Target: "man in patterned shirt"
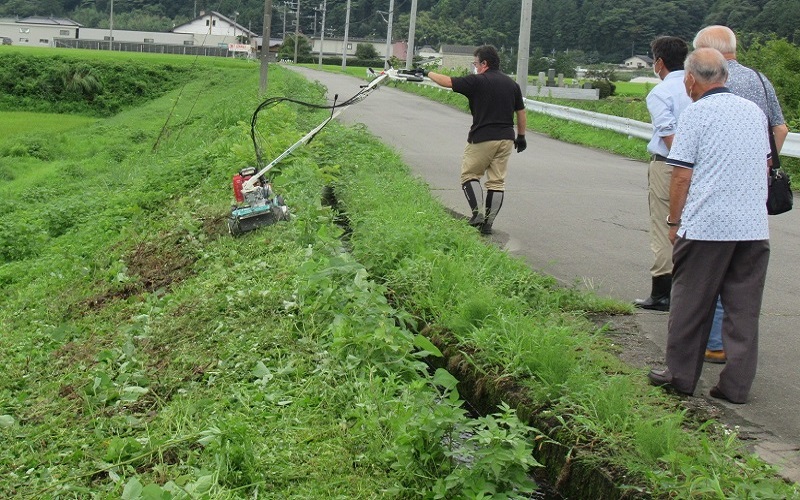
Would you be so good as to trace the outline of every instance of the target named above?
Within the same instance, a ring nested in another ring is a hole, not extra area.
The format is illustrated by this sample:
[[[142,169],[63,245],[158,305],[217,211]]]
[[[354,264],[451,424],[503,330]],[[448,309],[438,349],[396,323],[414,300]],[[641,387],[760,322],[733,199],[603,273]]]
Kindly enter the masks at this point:
[[[693,42],[694,48],[713,48],[719,50],[727,60],[729,75],[726,85],[733,94],[743,97],[757,104],[768,118],[775,140],[776,152],[780,152],[783,144],[788,134],[788,130],[773,86],[766,76],[740,64],[736,59],[736,51],[737,41],[734,33],[729,27],[718,25],[712,25],[704,28],[697,33]],[[706,361],[724,363],[726,358],[722,340],[722,307],[718,304],[717,315],[713,324],[705,356]]]
[[[775,139],[777,152],[779,152],[788,134],[788,128],[786,124],[773,86],[766,76],[740,64],[736,59],[736,51],[737,43],[735,34],[729,27],[718,25],[712,25],[704,28],[697,33],[693,42],[693,48],[713,48],[719,50],[727,60],[729,76],[725,86],[736,95],[743,97],[757,104],[768,118]]]
[[[670,213],[665,222],[670,228],[670,238],[673,243],[673,282],[666,354],[667,370],[651,370],[648,377],[654,385],[671,387],[680,393],[693,394],[700,376],[717,296],[721,296],[731,327],[726,338],[728,361],[709,395],[735,403],[745,403],[756,372],[758,344],[758,324],[769,255],[769,236],[766,206],[767,188],[767,164],[770,153],[766,117],[756,104],[732,93],[724,86],[729,74],[726,60],[717,49],[703,48],[694,51],[686,60],[684,86],[694,102],[683,111],[667,162],[674,167],[670,187]]]

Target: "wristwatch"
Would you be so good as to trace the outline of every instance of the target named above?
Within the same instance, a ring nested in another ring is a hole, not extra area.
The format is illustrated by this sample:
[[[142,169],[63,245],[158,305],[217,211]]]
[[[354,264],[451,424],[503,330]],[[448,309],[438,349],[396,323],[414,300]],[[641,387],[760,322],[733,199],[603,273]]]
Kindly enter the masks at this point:
[[[667,215],[666,220],[666,224],[671,227],[675,227],[680,226],[681,222],[680,218],[679,220],[674,222],[670,220],[669,215]]]

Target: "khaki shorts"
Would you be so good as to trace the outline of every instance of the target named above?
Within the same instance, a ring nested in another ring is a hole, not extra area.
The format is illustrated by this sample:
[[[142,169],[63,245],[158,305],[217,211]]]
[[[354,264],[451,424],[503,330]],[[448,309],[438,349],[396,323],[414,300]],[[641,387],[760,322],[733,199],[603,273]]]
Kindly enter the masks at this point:
[[[463,153],[461,176],[461,184],[473,180],[479,180],[486,174],[487,180],[484,187],[488,190],[504,190],[508,161],[513,148],[513,140],[495,140],[476,143],[468,143]]]

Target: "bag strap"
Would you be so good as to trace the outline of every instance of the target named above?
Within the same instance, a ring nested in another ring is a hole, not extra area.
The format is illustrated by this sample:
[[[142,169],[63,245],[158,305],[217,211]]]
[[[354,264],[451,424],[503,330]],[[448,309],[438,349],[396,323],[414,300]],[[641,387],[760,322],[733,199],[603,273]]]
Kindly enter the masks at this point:
[[[780,161],[775,140],[774,137],[771,120],[769,115],[767,115],[768,123],[768,134],[770,145],[772,163],[770,167],[770,173],[780,168]],[[762,84],[765,96],[765,103],[769,108],[769,95],[763,78],[760,72],[752,68],[748,68],[755,72]]]
[[[765,102],[768,107],[769,107],[769,95],[763,78],[760,72],[752,68],[748,68],[755,72],[762,84],[762,86],[764,90],[765,98]],[[769,116],[767,116],[768,120],[768,124],[771,129],[772,125],[772,124]]]

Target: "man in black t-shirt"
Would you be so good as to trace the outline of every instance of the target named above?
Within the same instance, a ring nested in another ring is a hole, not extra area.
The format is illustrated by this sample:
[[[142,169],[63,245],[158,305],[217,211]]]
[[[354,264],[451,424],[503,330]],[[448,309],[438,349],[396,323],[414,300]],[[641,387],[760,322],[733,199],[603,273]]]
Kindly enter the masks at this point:
[[[468,134],[468,142],[463,155],[460,182],[472,212],[469,224],[480,228],[481,234],[491,234],[493,223],[503,203],[507,165],[512,147],[521,153],[526,147],[525,133],[526,127],[526,113],[520,87],[516,82],[501,72],[499,55],[493,46],[481,46],[474,53],[473,74],[462,77],[454,77],[423,70],[423,74],[439,85],[464,95],[468,98],[473,121]],[[480,213],[483,195],[480,180],[485,174],[487,178],[485,185],[487,191],[484,214]],[[514,117],[516,113],[516,137],[514,129]]]

